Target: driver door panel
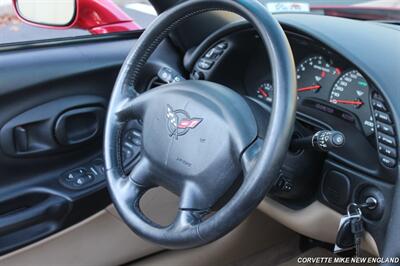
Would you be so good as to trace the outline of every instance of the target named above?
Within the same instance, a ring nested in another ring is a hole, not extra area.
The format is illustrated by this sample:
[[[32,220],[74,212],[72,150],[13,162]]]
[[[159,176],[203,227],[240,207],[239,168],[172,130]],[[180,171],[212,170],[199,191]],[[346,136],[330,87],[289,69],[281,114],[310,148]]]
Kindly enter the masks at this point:
[[[94,39],[78,41],[71,43],[56,43],[33,46],[27,45],[0,50],[0,117],[0,256],[41,239],[79,222],[103,209],[111,203],[106,188],[102,155],[102,131],[109,98],[121,64],[134,43],[132,34],[127,38],[113,38],[98,41]],[[69,175],[73,175],[75,179],[69,180]]]

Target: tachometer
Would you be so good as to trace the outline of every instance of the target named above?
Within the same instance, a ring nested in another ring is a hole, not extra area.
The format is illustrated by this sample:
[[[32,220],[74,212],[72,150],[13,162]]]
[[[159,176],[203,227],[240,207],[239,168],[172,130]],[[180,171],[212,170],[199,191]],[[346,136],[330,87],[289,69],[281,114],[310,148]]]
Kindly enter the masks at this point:
[[[269,103],[272,103],[273,97],[273,87],[271,83],[267,82],[264,82],[258,86],[257,91],[257,97]]]
[[[337,81],[333,87],[330,97],[330,102],[334,104],[338,105],[354,113],[358,116],[362,123],[364,132],[368,135],[374,132],[374,124],[370,106],[369,103],[369,86],[367,81],[359,71],[355,70],[351,70],[344,73]]]
[[[297,68],[297,72],[298,94],[299,99],[303,97],[311,97],[316,95],[322,93],[321,98],[328,97],[329,91],[335,80],[339,76],[341,72],[339,68],[332,67],[322,56],[317,55],[317,56],[308,57],[299,64]],[[328,90],[324,90],[324,88],[329,88]]]

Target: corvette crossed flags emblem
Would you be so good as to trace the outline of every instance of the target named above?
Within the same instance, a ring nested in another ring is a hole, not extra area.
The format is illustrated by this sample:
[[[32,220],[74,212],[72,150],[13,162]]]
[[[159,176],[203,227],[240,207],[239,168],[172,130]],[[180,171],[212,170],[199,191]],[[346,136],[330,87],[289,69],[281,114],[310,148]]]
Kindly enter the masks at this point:
[[[178,109],[179,110],[175,110],[169,105],[167,105],[167,111],[166,116],[168,121],[167,124],[170,135],[170,137],[175,136],[176,140],[180,136],[182,136],[186,134],[190,129],[194,129],[196,127],[201,123],[203,119],[201,118],[191,118],[189,114],[184,110]]]

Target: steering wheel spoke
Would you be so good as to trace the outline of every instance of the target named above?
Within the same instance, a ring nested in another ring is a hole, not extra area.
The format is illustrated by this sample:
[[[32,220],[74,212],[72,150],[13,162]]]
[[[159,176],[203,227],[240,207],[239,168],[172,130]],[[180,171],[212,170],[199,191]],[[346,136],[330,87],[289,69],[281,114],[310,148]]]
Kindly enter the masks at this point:
[[[114,189],[118,189],[119,193],[118,195],[119,199],[118,200],[123,204],[120,204],[122,208],[126,208],[130,211],[132,211],[135,207],[139,205],[140,200],[149,188],[141,185],[133,181],[131,178],[127,177],[117,179],[114,184],[113,182],[113,187]]]
[[[264,142],[265,141],[261,138],[256,138],[256,140],[252,143],[242,152],[240,160],[244,176],[246,177],[247,175],[255,165],[257,161],[259,155],[262,150]]]
[[[195,227],[202,222],[202,217],[208,212],[204,211],[188,210],[179,209],[176,217],[174,221],[171,226],[172,230],[176,231],[177,232],[181,232],[193,227]]]
[[[146,157],[142,155],[142,156],[131,171],[129,175],[129,179],[133,182],[142,187],[150,188],[155,186],[153,182],[153,174],[151,170],[151,165],[149,161]]]
[[[146,107],[149,103],[150,98],[148,94],[151,94],[149,93],[145,93],[135,98],[130,98],[128,97],[122,100],[119,104],[115,109],[115,115],[117,116],[117,120],[120,122],[125,122],[129,120],[143,118],[146,108]]]

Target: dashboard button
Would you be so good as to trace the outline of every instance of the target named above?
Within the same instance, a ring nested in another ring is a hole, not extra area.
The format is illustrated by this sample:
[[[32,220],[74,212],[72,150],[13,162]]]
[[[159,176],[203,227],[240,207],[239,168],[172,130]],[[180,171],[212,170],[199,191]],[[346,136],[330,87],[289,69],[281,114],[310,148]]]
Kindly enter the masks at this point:
[[[282,174],[277,183],[277,187],[283,192],[290,192],[293,188],[293,186],[291,182],[287,180],[286,179]]]
[[[375,111],[375,117],[378,121],[390,124],[392,123],[392,121],[389,114],[378,111]]]
[[[384,101],[383,97],[379,94],[376,92],[374,92],[372,96],[374,100],[375,99],[376,99],[380,101]]]
[[[204,57],[207,59],[215,59],[219,57],[221,55],[222,55],[223,52],[224,51],[218,48],[213,48],[207,52]]]
[[[76,181],[76,185],[80,186],[84,184],[85,182],[84,178],[78,178]]]
[[[141,139],[139,138],[134,138],[132,141],[133,144],[137,146],[141,146]]]
[[[94,175],[90,173],[89,172],[86,176],[89,181],[95,180],[94,179]]]
[[[396,162],[395,159],[390,158],[383,155],[380,155],[380,161],[383,165],[387,167],[392,168],[396,166]]]
[[[95,166],[90,166],[89,169],[93,174],[97,176],[100,175],[99,170],[98,172],[98,168],[97,170]]]
[[[384,103],[381,101],[374,99],[373,98],[372,103],[373,106],[376,110],[386,112],[387,110],[387,109]]]
[[[198,67],[204,70],[208,70],[213,66],[214,62],[209,60],[201,59],[198,64]]]
[[[203,73],[198,71],[194,71],[192,74],[193,79],[196,80],[202,80],[204,79],[204,75]]]
[[[224,42],[220,43],[216,46],[221,49],[226,49],[228,47],[228,43]]]
[[[104,160],[98,159],[97,159],[92,162],[92,167],[94,167],[94,172],[91,168],[91,170],[95,175],[98,175],[103,176],[105,173],[105,167],[103,161]],[[97,174],[95,173],[96,171],[97,173]]]
[[[343,134],[339,133],[336,133],[332,138],[332,143],[337,146],[340,147],[338,146],[343,146],[345,142],[345,140]]]
[[[387,145],[392,147],[396,147],[396,142],[394,138],[382,133],[378,133],[378,140],[379,142]]]
[[[383,144],[379,144],[378,149],[380,153],[395,159],[397,158],[397,153],[396,149],[390,147]]]
[[[377,130],[380,132],[382,132],[386,134],[391,136],[395,136],[394,128],[393,127],[380,122],[377,122]]]

